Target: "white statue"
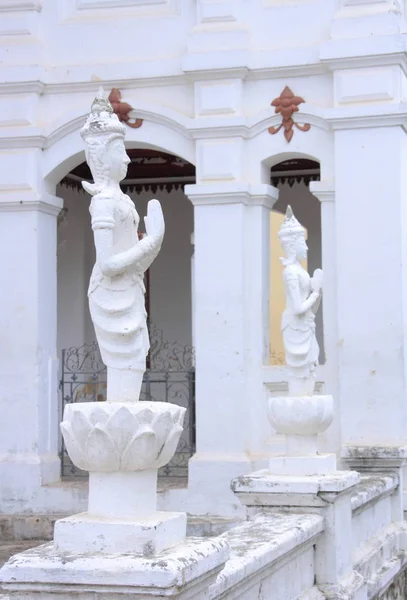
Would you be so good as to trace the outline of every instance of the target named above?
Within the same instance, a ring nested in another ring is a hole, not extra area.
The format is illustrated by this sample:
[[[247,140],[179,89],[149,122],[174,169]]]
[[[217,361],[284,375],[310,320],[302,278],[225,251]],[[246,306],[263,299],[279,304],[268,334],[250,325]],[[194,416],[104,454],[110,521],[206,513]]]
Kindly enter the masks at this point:
[[[86,144],[86,158],[92,173],[94,184],[83,182],[83,187],[93,196],[90,205],[91,220],[96,250],[96,262],[91,277],[88,294],[90,311],[103,361],[107,367],[107,402],[138,402],[149,348],[149,337],[146,323],[144,274],[158,254],[163,239],[165,227],[160,203],[156,200],[150,200],[145,220],[146,234],[141,241],[138,235],[139,216],[131,199],[120,190],[120,182],[125,178],[130,160],[126,153],[124,143],[125,128],[114,112],[102,89],[100,89],[81,134]]]
[[[285,351],[286,362],[289,372],[289,396],[309,395],[313,394],[315,385],[316,372],[319,356],[319,348],[315,333],[315,316],[320,304],[322,289],[322,271],[317,268],[312,279],[302,266],[300,261],[306,259],[308,250],[306,242],[304,229],[295,217],[289,205],[279,233],[279,236],[285,255],[281,260],[284,266],[283,278],[286,297],[286,307],[283,314],[281,328]]]

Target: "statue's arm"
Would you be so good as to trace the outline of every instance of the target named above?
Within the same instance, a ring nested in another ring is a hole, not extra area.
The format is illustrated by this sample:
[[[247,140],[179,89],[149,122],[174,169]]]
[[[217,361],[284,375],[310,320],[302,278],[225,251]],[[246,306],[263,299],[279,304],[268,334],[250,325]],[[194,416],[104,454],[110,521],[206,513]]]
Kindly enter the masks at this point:
[[[157,239],[156,243],[152,245],[151,250],[144,257],[140,259],[139,263],[139,267],[142,272],[146,272],[157,256],[161,248],[162,239]],[[146,238],[143,237],[140,243]]]
[[[159,252],[164,234],[164,221],[162,215],[161,207],[157,201],[149,201],[147,221],[150,225],[145,236],[132,247],[125,251],[114,254],[113,231],[115,226],[114,209],[114,200],[103,198],[97,198],[98,205],[93,199],[92,216],[92,226],[96,251],[97,262],[102,273],[106,276],[113,276],[122,273],[132,265],[137,265],[143,273],[150,265]]]
[[[293,311],[296,316],[300,316],[307,312],[311,308],[312,308],[319,299],[320,295],[318,292],[313,291],[310,295],[305,301],[301,302],[300,290],[298,277],[290,274],[285,276],[285,280],[287,291],[290,297]]]
[[[94,238],[96,250],[97,262],[103,275],[111,277],[122,273],[131,266],[137,264],[141,270],[145,271],[145,264],[152,261],[158,253],[161,243],[150,236],[146,236],[134,246],[128,250],[117,254],[113,254],[113,236],[112,229],[106,227],[94,228]]]
[[[317,313],[320,306],[321,298],[321,294],[317,292],[314,293],[318,293],[318,297],[312,307],[312,311],[314,312],[315,315]]]

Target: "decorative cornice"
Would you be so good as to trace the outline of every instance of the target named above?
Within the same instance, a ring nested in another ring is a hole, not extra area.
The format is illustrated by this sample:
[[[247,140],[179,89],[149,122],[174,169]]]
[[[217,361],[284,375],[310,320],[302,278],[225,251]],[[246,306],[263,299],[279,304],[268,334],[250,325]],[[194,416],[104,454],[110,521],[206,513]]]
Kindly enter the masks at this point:
[[[18,200],[10,200],[2,201],[0,197],[0,212],[37,211],[57,217],[63,207],[63,199],[49,194],[45,194],[40,199]]]
[[[29,134],[25,132],[28,128],[19,127],[19,132],[14,135],[4,135],[4,137],[1,136],[2,132],[0,127],[0,149],[5,149],[32,148],[36,148],[43,149],[45,145],[46,137],[42,132]],[[26,130],[21,134],[23,135],[18,135],[22,129]]]
[[[362,57],[360,56],[321,59],[321,63],[327,65],[330,71],[340,70],[354,68],[367,68],[371,67],[378,68],[385,66],[399,66],[407,77],[407,57],[404,51],[399,53],[396,53],[384,55],[374,55]]]
[[[178,60],[155,61],[137,65],[137,76],[130,78],[124,76],[132,70],[126,63],[110,65],[100,65],[101,80],[106,88],[118,88],[123,92],[130,89],[179,85],[187,85],[199,80],[246,79],[252,81],[268,79],[321,75],[337,69],[399,64],[407,73],[406,35],[374,36],[367,38],[350,40],[331,40],[322,46],[315,46],[305,49],[284,49],[269,51],[241,51],[229,53],[204,53],[185,56],[182,72]],[[33,73],[29,81],[15,81],[16,66],[12,68],[3,67],[0,71],[3,75],[0,85],[0,93],[26,93],[30,91],[47,94],[94,92],[98,84],[91,75],[95,72],[95,64],[45,68],[30,68]],[[35,6],[40,7],[41,3],[15,0],[21,6]],[[70,80],[66,79],[66,69],[69,68]],[[7,0],[5,7],[12,4],[11,0]],[[28,72],[25,65],[24,73]]]
[[[0,0],[0,13],[7,12],[28,11],[32,11],[41,12],[43,5],[43,0]]]
[[[182,67],[184,72],[188,74],[190,79],[194,81],[211,80],[231,78],[238,78],[250,80],[261,80],[301,76],[320,75],[327,72],[327,68],[319,62],[319,45],[308,49],[295,49],[251,52],[238,50],[229,52],[205,52],[187,55],[184,58]]]
[[[400,126],[407,131],[407,103],[397,103],[392,104],[367,106],[355,106],[347,108],[336,109],[328,109],[326,112],[326,119],[334,131],[335,130],[380,127]]]
[[[281,117],[277,115],[269,107],[266,110],[248,117],[241,116],[237,117],[200,117],[195,119],[191,119],[188,130],[193,139],[219,138],[226,137],[241,137],[249,139],[274,126],[278,126],[281,122]],[[302,111],[298,114],[297,121],[302,124],[306,123],[318,128],[328,131],[330,128],[329,124],[325,121],[324,114],[325,111],[317,107],[305,103]]]
[[[271,185],[265,184],[250,185],[238,183],[229,183],[227,184],[206,184],[202,185],[198,184],[185,186],[184,192],[188,197],[194,206],[232,204],[242,204],[250,206],[265,206],[271,210],[278,197],[279,191]]]
[[[327,203],[335,201],[335,192],[334,181],[329,181],[323,180],[321,181],[314,181],[310,182],[309,188],[311,193],[322,203]]]
[[[407,76],[407,36],[403,34],[392,36],[372,36],[371,38],[353,39],[351,44],[348,39],[340,40],[331,40],[321,47],[320,56],[321,65],[331,71],[342,69],[355,68],[378,67],[399,65]]]
[[[40,95],[44,94],[45,86],[42,82],[38,81],[24,81],[22,82],[12,82],[0,83],[0,92],[2,95],[11,94],[20,94],[18,93],[28,94],[32,93]]]
[[[184,116],[169,109],[149,104],[147,108],[141,104],[130,112],[130,116],[143,119],[148,123],[160,124],[181,134],[187,139],[217,139],[227,137],[238,137],[250,139],[281,122],[281,117],[272,113],[271,108],[250,117],[218,118],[208,117],[193,119]],[[325,131],[345,129],[392,126],[400,126],[407,130],[407,103],[391,103],[380,105],[362,105],[338,108],[324,109],[305,104],[302,112],[298,114],[297,120],[301,123],[307,123]],[[47,149],[70,133],[78,131],[85,121],[86,115],[77,112],[71,115],[71,119],[66,121],[67,116],[47,126],[45,130],[37,127],[0,127],[0,149],[21,148],[36,148]]]

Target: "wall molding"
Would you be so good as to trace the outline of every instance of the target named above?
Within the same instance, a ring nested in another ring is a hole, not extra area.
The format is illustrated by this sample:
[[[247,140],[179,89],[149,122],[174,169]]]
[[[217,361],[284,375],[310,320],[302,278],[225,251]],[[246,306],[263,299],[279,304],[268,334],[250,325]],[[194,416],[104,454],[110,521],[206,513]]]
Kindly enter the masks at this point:
[[[119,19],[125,17],[154,18],[172,16],[179,13],[179,4],[177,0],[59,0],[59,17],[62,22],[93,20],[109,18],[110,19]]]
[[[0,0],[0,13],[11,12],[33,11],[40,12],[43,6],[43,0]]]

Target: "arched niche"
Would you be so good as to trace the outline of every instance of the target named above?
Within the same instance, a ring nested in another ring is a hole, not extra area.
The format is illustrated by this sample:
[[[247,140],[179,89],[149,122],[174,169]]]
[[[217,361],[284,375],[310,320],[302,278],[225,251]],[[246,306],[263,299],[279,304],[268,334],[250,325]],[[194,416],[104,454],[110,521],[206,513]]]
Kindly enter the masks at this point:
[[[280,162],[270,160],[271,167],[269,171],[270,183],[279,189],[279,198],[273,207],[270,219],[271,246],[270,269],[270,344],[271,352],[270,361],[272,365],[279,365],[284,364],[284,352],[280,329],[281,316],[285,306],[285,299],[282,278],[282,266],[279,259],[283,254],[278,237],[278,232],[288,205],[292,207],[294,213],[306,230],[307,240],[309,251],[307,260],[304,266],[312,276],[314,269],[322,267],[321,205],[318,199],[310,192],[309,187],[310,181],[320,181],[320,164],[311,158],[292,157]],[[325,362],[322,307],[317,313],[316,322],[316,333],[320,348],[320,365]]]
[[[46,148],[43,152],[42,172],[48,192],[55,193],[55,187],[66,175],[85,160],[84,146],[79,131],[84,122],[85,117],[82,119],[76,118],[61,125],[48,136],[46,144]],[[125,147],[129,149],[145,148],[165,152],[179,157],[195,165],[195,146],[186,129],[176,122],[168,119],[164,122],[161,114],[154,115],[155,120],[145,120],[139,129],[126,128]]]

